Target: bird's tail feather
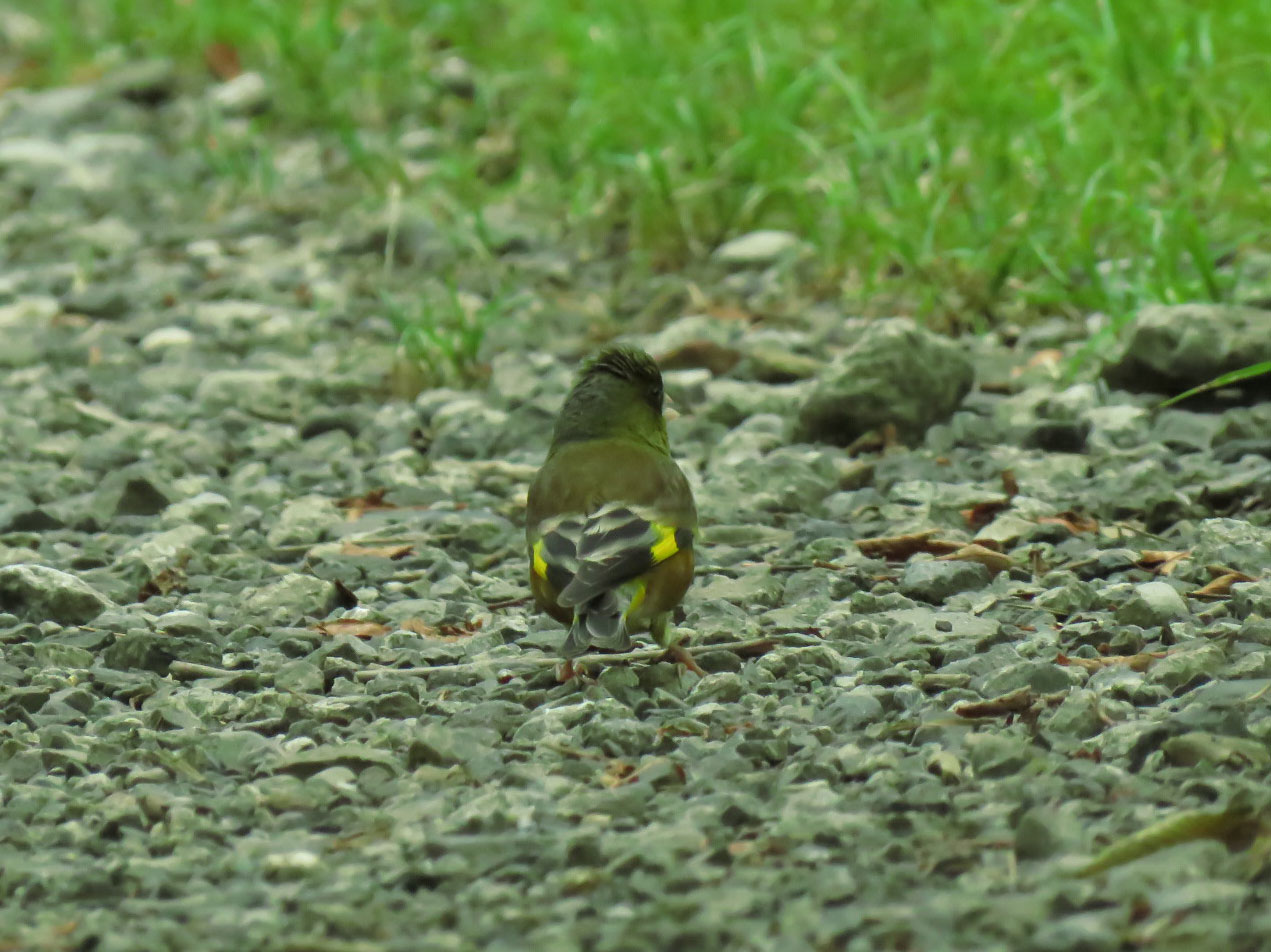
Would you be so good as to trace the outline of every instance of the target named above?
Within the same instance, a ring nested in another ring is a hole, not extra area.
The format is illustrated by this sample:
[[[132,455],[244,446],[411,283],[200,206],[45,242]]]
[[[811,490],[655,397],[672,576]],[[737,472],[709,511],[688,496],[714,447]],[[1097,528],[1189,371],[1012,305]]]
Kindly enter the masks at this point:
[[[567,658],[577,657],[592,646],[611,651],[626,651],[632,646],[616,592],[608,591],[577,608],[574,620],[562,648],[562,654]]]

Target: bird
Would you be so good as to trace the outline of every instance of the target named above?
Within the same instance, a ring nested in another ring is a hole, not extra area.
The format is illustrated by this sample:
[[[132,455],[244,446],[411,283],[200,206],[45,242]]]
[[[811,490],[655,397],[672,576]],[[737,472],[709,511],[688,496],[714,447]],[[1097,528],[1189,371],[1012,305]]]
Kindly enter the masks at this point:
[[[527,492],[526,534],[532,595],[540,610],[570,628],[562,646],[562,681],[574,676],[573,660],[593,647],[609,651],[628,651],[632,633],[647,631],[667,655],[701,676],[705,674],[670,630],[671,616],[693,581],[697,513],[689,481],[671,456],[664,413],[664,386],[659,367],[650,355],[634,346],[608,346],[583,364],[556,420],[548,454]]]

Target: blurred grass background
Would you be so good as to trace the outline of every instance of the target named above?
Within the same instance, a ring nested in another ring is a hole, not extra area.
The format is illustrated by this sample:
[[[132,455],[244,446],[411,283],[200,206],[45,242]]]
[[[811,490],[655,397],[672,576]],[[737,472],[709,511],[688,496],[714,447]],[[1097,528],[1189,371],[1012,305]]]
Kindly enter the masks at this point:
[[[829,0],[745,5],[719,0],[424,2],[413,0],[18,0],[17,7],[44,25],[3,81],[13,86],[75,82],[131,59],[168,56],[195,82],[209,79],[209,63],[227,56],[268,78],[275,103],[258,134],[314,129],[342,150],[368,189],[439,190],[464,209],[509,199],[533,205],[581,239],[663,269],[703,258],[723,240],[759,228],[790,229],[816,246],[819,293],[972,327],[1044,315],[1107,312],[1115,323],[1144,301],[1223,300],[1241,251],[1266,246],[1271,210],[1271,0],[946,0]],[[403,174],[400,136],[433,127],[447,136],[443,158],[423,181]]]

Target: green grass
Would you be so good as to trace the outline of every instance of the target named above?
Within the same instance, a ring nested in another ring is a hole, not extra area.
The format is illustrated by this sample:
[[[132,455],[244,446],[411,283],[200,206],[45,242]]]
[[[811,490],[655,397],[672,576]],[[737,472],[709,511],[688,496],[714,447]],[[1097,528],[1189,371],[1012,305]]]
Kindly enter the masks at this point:
[[[818,267],[806,280],[815,293],[878,309],[903,308],[946,323],[977,326],[1007,318],[1106,311],[1117,322],[1143,301],[1222,300],[1233,278],[1217,263],[1261,244],[1271,215],[1271,0],[1056,0],[864,0],[740,5],[722,0],[435,2],[386,0],[18,0],[50,26],[17,75],[26,83],[63,82],[113,59],[163,53],[201,76],[203,50],[212,41],[233,44],[247,67],[265,72],[278,92],[272,122],[282,129],[319,128],[346,152],[351,170],[381,189],[397,178],[410,193],[442,189],[469,209],[511,197],[563,221],[575,238],[622,249],[653,267],[677,267],[704,256],[723,239],[760,227],[790,228],[814,243]],[[415,125],[439,126],[456,141],[434,177],[414,186],[403,180],[392,145],[399,130]],[[521,157],[510,178],[483,179],[474,143],[483,136],[511,136]],[[432,71],[452,53],[474,64],[477,90],[471,101],[438,92]]]

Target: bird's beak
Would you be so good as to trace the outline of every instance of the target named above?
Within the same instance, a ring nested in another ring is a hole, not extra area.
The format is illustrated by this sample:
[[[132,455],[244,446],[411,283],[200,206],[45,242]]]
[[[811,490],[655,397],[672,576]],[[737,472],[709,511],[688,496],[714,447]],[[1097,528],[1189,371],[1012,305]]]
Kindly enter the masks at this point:
[[[666,421],[674,420],[679,418],[681,414],[674,401],[670,396],[664,396],[664,401],[663,416]]]

